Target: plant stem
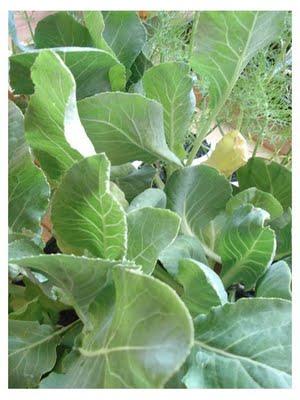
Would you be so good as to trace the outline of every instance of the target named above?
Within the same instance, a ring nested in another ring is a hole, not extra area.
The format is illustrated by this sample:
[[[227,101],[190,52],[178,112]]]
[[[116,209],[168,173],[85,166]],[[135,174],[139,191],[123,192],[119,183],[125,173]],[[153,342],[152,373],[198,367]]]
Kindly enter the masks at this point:
[[[202,142],[206,136],[209,129],[210,123],[210,119],[207,119],[201,126],[201,117],[199,122],[200,124],[199,130],[197,133],[196,140],[195,138],[194,144],[191,150],[187,160],[186,165],[187,166],[191,165],[202,143]]]
[[[159,173],[157,173],[154,177],[153,179],[158,188],[163,190],[165,186],[159,175]]]
[[[193,22],[191,35],[190,39],[188,55],[188,59],[190,60],[192,55],[197,29],[199,23],[200,15],[200,11],[196,11],[195,14]]]
[[[25,18],[28,26],[29,28],[30,33],[33,43],[34,41],[34,36],[30,21],[30,19],[28,15],[27,11],[24,11]]]

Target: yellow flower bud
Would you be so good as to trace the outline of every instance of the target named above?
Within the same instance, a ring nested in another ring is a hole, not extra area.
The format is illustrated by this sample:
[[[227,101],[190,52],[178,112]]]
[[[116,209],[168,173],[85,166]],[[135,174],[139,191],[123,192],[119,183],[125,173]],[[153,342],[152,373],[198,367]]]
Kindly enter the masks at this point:
[[[228,177],[235,171],[246,163],[250,156],[248,150],[247,142],[238,130],[234,130],[225,134],[221,140],[217,143],[215,149],[212,153],[208,160],[203,163],[217,169],[227,177]]]

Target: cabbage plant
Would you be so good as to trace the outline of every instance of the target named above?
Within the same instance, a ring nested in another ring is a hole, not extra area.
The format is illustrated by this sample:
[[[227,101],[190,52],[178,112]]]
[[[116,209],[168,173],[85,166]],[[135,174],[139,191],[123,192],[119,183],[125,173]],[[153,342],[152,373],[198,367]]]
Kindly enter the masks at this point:
[[[10,86],[14,94],[9,102],[9,387],[17,388],[287,388],[291,385],[291,171],[278,163],[257,157],[249,157],[245,140],[239,132],[233,131],[224,136],[206,162],[194,165],[193,161],[213,122],[217,117],[243,69],[255,54],[278,37],[284,18],[284,12],[202,12],[195,17],[190,38],[190,57],[184,62],[170,62],[152,65],[145,53],[148,31],[135,12],[93,12],[83,12],[81,20],[66,12],[59,12],[46,17],[38,23],[34,33],[34,47],[24,47],[10,56]],[[206,80],[208,93],[206,108],[202,111],[198,129],[191,147],[185,145],[195,108],[193,73]],[[25,101],[21,111],[17,101],[19,94]],[[45,224],[52,237],[45,239]]]

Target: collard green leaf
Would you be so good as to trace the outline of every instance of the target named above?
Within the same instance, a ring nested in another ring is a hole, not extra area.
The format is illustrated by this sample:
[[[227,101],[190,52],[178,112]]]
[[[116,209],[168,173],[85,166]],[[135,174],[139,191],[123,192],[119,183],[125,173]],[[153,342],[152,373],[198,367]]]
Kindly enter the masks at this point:
[[[61,184],[56,191],[53,199],[51,217],[55,234],[59,248],[66,253],[71,253],[77,255],[87,254],[108,259],[120,259],[124,256],[126,249],[126,237],[127,231],[125,214],[119,203],[115,199],[112,195],[109,190],[110,163],[105,154],[97,154],[97,155],[86,158],[73,165],[67,172],[63,178]]]
[[[59,337],[52,327],[47,325],[41,325],[37,322],[33,321],[9,320],[9,388],[33,388],[38,386],[41,376],[52,369],[56,360],[56,347],[59,342]]]
[[[200,166],[188,167],[173,173],[168,181],[165,189],[167,196],[167,207],[176,212],[182,217],[181,228],[182,233],[192,236],[200,236],[201,230],[204,227],[220,213],[225,207],[226,203],[231,195],[231,188],[230,184],[224,176],[219,174],[215,169],[201,164]]]
[[[126,199],[130,202],[138,195],[146,189],[151,187],[152,182],[154,177],[156,173],[156,169],[149,165],[144,165],[140,168],[136,169],[132,164],[129,163],[118,166],[111,166],[111,180],[117,184],[120,189],[124,192]]]
[[[105,26],[103,36],[107,43],[112,49],[119,60],[129,69],[136,58],[141,51],[146,41],[146,32],[136,12],[132,11],[106,11],[101,14],[103,14]]]
[[[185,154],[183,146],[195,107],[195,101],[194,94],[192,89],[193,85],[193,80],[189,73],[190,69],[189,65],[181,62],[169,62],[157,65],[147,70],[143,77],[142,81],[146,96],[158,101],[162,104],[164,113],[164,124],[166,140],[169,147],[179,158],[183,158]]]
[[[29,269],[33,271],[42,273],[48,280],[50,284],[58,289],[59,298],[63,303],[73,307],[80,318],[84,323],[89,323],[87,314],[89,306],[95,299],[111,282],[111,271],[114,265],[119,265],[117,261],[112,261],[100,259],[74,256],[72,255],[59,254],[55,255],[43,255],[32,257],[23,258],[15,261],[18,265]],[[130,266],[130,263],[124,263],[124,266]]]
[[[192,55],[190,61],[192,69],[202,78],[208,81],[209,102],[208,106],[207,123],[203,124],[204,128],[204,135],[209,129],[210,123],[217,115],[225,103],[242,71],[249,61],[256,53],[259,50],[266,46],[280,35],[285,14],[284,12],[240,11],[228,11],[224,12],[214,11],[211,12],[205,11],[200,13]]]
[[[228,201],[226,207],[226,211],[231,214],[240,206],[249,203],[256,207],[261,208],[265,210],[270,214],[270,218],[273,219],[279,217],[283,213],[283,209],[279,201],[271,194],[258,189],[254,187],[247,189],[240,192]]]
[[[81,47],[93,47],[93,41],[87,28],[78,22],[77,22],[75,18],[67,12],[62,11],[48,16],[38,22],[35,30],[34,39],[36,47],[40,49],[43,48],[48,48],[72,46]]]
[[[23,230],[29,230],[35,233],[39,233],[41,229],[40,224],[41,217],[45,212],[49,199],[50,193],[49,186],[42,171],[35,166],[31,158],[30,152],[24,136],[24,118],[22,112],[13,102],[9,101],[8,129],[9,141],[9,197],[8,201],[9,213],[9,226],[12,231],[19,232]]]
[[[125,67],[111,54],[102,50],[91,48],[65,47],[53,48],[52,51],[59,55],[71,72],[74,77],[76,84],[76,93],[77,99],[80,99],[91,96],[97,93],[113,90],[123,90],[125,86],[126,80]],[[29,52],[13,55],[10,58],[10,83],[15,92],[19,94],[32,94],[34,91],[34,85],[31,79],[31,67],[42,50],[33,50]]]
[[[257,283],[255,293],[256,297],[279,298],[291,300],[291,285],[292,277],[290,269],[287,263],[283,261],[278,261],[270,266],[267,270],[265,274],[261,277]]]
[[[115,93],[102,93],[90,98],[84,99],[78,102],[78,107],[80,118],[84,127],[97,152],[105,152],[113,165],[117,165],[131,161],[138,161],[152,162],[159,159],[181,166],[181,162],[170,150],[166,144],[163,127],[163,113],[162,106],[155,101],[146,98],[137,94],[113,92]]]
[[[184,361],[192,344],[193,326],[186,308],[174,291],[163,283],[151,277],[121,268],[114,268],[113,275],[115,284],[116,298],[113,312],[104,313],[109,310],[110,298],[102,296],[98,298],[98,302],[91,311],[94,315],[94,329],[83,333],[79,346],[73,353],[73,360],[65,374],[50,374],[42,383],[41,387],[90,388],[161,388]]]
[[[183,259],[190,258],[205,264],[207,263],[207,261],[204,250],[201,244],[197,238],[189,236],[183,235],[178,235],[173,243],[172,243],[160,253],[159,258],[160,261],[171,276],[177,276],[179,267],[179,261]]]
[[[44,315],[43,310],[39,301],[38,297],[35,298],[31,300],[30,300],[24,304],[15,311],[9,314],[9,319],[12,320],[32,321],[36,321],[40,323],[43,323],[43,313]]]
[[[127,212],[130,212],[137,209],[146,207],[150,207],[165,208],[167,199],[166,198],[165,192],[160,189],[149,188],[144,191],[134,198],[130,204],[129,208],[128,208]]]
[[[183,259],[179,261],[179,269],[176,278],[184,287],[184,292],[181,297],[187,306],[192,316],[195,317],[200,314],[207,314],[212,307],[225,304],[227,301],[227,295],[222,282],[218,275],[210,268],[203,264],[192,259]]]
[[[53,184],[60,180],[61,176],[72,166],[74,162],[82,158],[82,154],[87,155],[95,153],[93,147],[89,141],[81,124],[78,115],[76,107],[75,84],[74,78],[59,56],[49,50],[43,50],[38,56],[32,68],[32,78],[35,84],[35,93],[31,96],[25,117],[25,129],[26,139],[33,150],[35,156],[47,176]]]
[[[123,208],[125,211],[127,210],[129,205],[125,197],[125,195],[123,191],[118,187],[118,185],[111,181],[109,183],[109,190],[111,194]]]
[[[235,283],[242,283],[246,289],[251,289],[255,284],[258,279],[267,269],[274,258],[276,247],[276,243],[274,231],[268,227],[264,227],[264,222],[269,216],[267,212],[249,204],[244,206],[239,207],[227,221],[221,233],[218,244],[218,251],[222,259],[222,263],[221,278],[226,288]]]
[[[24,239],[20,239],[12,241],[8,246],[8,259],[15,259],[28,256],[34,255],[38,255],[42,253],[42,249],[38,246],[31,240],[27,238],[22,238]]]
[[[270,227],[275,231],[276,235],[276,243],[277,243],[275,259],[280,259],[284,257],[290,256],[292,253],[292,217],[291,210],[289,207],[282,215],[271,222]]]
[[[269,161],[258,157],[249,159],[248,163],[237,171],[237,175],[239,183],[240,191],[251,187],[255,187],[258,189],[271,194],[280,202],[284,210],[291,206],[291,188],[292,182],[291,171],[285,167],[273,161]]]
[[[113,54],[113,52],[103,37],[103,33],[105,26],[103,16],[101,12],[99,11],[83,11],[83,13],[85,25],[88,30],[93,41],[93,43],[96,48],[104,50],[112,54]]]
[[[290,388],[291,381],[291,302],[279,299],[242,299],[235,303],[230,303],[212,309],[208,315],[200,315],[195,322],[195,345],[188,360],[189,370],[184,378],[184,382],[188,388]]]
[[[137,209],[127,214],[128,236],[128,243],[127,258],[135,262],[136,264],[141,265],[144,273],[151,274],[161,251],[171,244],[176,237],[177,236],[180,224],[180,219],[178,215],[168,210],[149,207]]]

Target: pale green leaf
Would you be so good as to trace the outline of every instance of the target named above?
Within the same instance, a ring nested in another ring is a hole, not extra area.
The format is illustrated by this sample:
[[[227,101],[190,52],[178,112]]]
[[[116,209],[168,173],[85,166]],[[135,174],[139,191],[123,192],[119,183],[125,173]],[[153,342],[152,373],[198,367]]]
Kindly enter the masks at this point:
[[[127,231],[125,214],[122,208],[112,195],[109,190],[110,163],[105,154],[97,154],[97,155],[86,158],[73,165],[67,172],[63,178],[61,184],[55,192],[52,204],[51,218],[55,235],[59,248],[65,252],[77,255],[88,254],[98,257],[113,259],[119,259],[124,256],[126,249],[126,235]]]
[[[146,208],[137,209],[131,212],[127,215],[128,233],[128,243],[127,258],[142,266],[143,272],[151,274],[161,251],[171,244],[176,237],[177,236],[180,224],[180,219],[177,214],[167,210],[149,207],[144,207]]]
[[[275,231],[276,235],[276,241],[277,243],[275,259],[280,259],[284,257],[290,256],[292,253],[292,213],[289,207],[282,215],[271,222],[270,227]]]
[[[249,159],[247,164],[238,170],[237,173],[240,191],[251,187],[255,187],[258,189],[271,194],[280,202],[284,210],[291,206],[292,196],[292,188],[291,190],[292,180],[291,171],[285,167],[273,161],[270,161],[257,157]]]
[[[242,71],[253,56],[261,49],[266,46],[278,37],[281,32],[285,14],[284,12],[271,11],[227,11],[223,12],[217,11],[206,11],[201,12],[195,35],[194,46],[190,62],[192,69],[203,79],[208,83],[209,100],[206,118],[206,122],[203,126],[203,135],[205,135],[209,129],[210,124],[215,118],[224,105]]]
[[[151,277],[121,268],[114,268],[113,275],[115,284],[116,298],[112,313],[111,306],[111,292],[106,296],[98,297],[98,301],[90,311],[94,316],[94,330],[84,332],[78,347],[71,354],[72,359],[65,374],[50,374],[42,383],[41,387],[46,388],[54,387],[73,388],[161,388],[185,360],[192,344],[193,328],[191,319],[184,305],[173,290],[163,283]]]
[[[38,56],[32,68],[32,78],[35,85],[35,93],[31,96],[25,117],[25,129],[26,139],[33,151],[36,158],[49,179],[55,184],[68,169],[72,166],[74,162],[82,158],[79,148],[84,155],[95,153],[93,147],[89,141],[81,124],[78,115],[76,106],[75,83],[73,76],[57,54],[49,50],[43,50]]]
[[[144,75],[142,81],[146,96],[158,101],[162,104],[164,112],[164,124],[166,140],[169,147],[179,158],[183,158],[185,154],[183,146],[195,107],[195,99],[193,91],[193,81],[190,75],[190,69],[189,65],[181,62],[169,62],[157,65],[147,70]]]
[[[38,255],[42,253],[42,249],[38,246],[31,240],[27,238],[22,238],[24,239],[20,239],[12,241],[8,246],[8,259],[15,259],[28,256],[34,255]]]
[[[78,22],[77,22],[75,18],[67,12],[62,11],[47,16],[38,22],[35,30],[34,41],[37,48],[47,48],[71,46],[84,47],[93,47],[93,41],[87,28]]]
[[[130,212],[136,209],[147,207],[150,207],[165,208],[167,199],[166,198],[165,192],[160,189],[150,188],[144,191],[134,198],[130,204],[129,208],[128,208],[127,212]]]
[[[291,300],[291,285],[292,277],[290,269],[286,262],[282,261],[278,261],[270,266],[267,270],[265,274],[261,277],[257,283],[255,293],[256,297],[279,298]]]
[[[18,265],[29,269],[32,271],[41,273],[47,278],[49,283],[57,289],[57,294],[63,303],[73,307],[80,318],[84,323],[89,323],[87,314],[89,306],[95,299],[111,282],[111,272],[114,265],[119,265],[119,261],[112,261],[94,258],[80,257],[62,254],[55,255],[43,255],[32,257],[23,258],[15,261]],[[130,263],[124,263],[124,266],[130,266]]]
[[[181,166],[181,162],[170,150],[166,144],[163,127],[163,113],[162,106],[155,101],[146,98],[137,94],[115,92],[111,93],[102,93],[90,98],[84,99],[78,102],[78,107],[80,118],[88,136],[93,144],[97,152],[105,152],[113,165],[117,165],[131,161],[140,161],[151,162],[161,159],[174,164]]]
[[[83,11],[83,14],[85,25],[88,30],[93,41],[94,46],[99,49],[101,49],[113,54],[113,52],[103,37],[103,33],[105,26],[103,16],[101,12],[99,11]]]
[[[202,315],[197,318],[195,325],[195,345],[188,360],[189,370],[185,377],[184,382],[188,388],[291,388],[291,302],[277,299],[242,299],[235,303],[230,303],[212,309],[208,315]]]
[[[129,205],[127,201],[124,193],[118,186],[118,185],[111,181],[109,183],[109,190],[111,194],[118,202],[121,205],[125,211],[127,210]]]
[[[205,264],[207,263],[207,261],[204,250],[201,244],[197,238],[189,236],[183,235],[178,235],[174,242],[162,251],[159,256],[160,261],[168,272],[168,273],[174,277],[178,274],[179,261],[186,258],[190,258]]]
[[[52,51],[59,55],[71,72],[74,77],[76,84],[76,93],[77,99],[80,99],[91,96],[97,93],[113,90],[124,90],[126,81],[125,68],[112,54],[102,50],[91,48],[67,47],[53,48]],[[31,68],[38,56],[43,50],[33,50],[29,52],[13,55],[9,58],[10,62],[10,68],[9,72],[10,78],[10,84],[16,93],[23,94],[32,94],[34,91],[34,84],[31,79]]]
[[[210,268],[203,264],[192,259],[183,259],[179,261],[179,269],[175,279],[184,286],[184,292],[181,297],[187,306],[192,316],[195,317],[200,314],[207,314],[212,307],[225,304],[227,301],[227,295],[222,282],[218,275]]]
[[[242,283],[246,289],[251,289],[255,284],[259,277],[262,276],[271,263],[274,257],[276,248],[276,243],[274,231],[268,227],[264,226],[265,221],[269,216],[267,212],[249,204],[244,206],[239,207],[227,221],[220,235],[217,248],[222,260],[221,278],[226,288],[235,283]]]
[[[279,201],[271,194],[258,189],[254,187],[247,189],[240,192],[228,201],[226,207],[226,211],[231,214],[240,206],[249,203],[256,207],[261,208],[265,210],[270,214],[270,218],[273,219],[279,217],[283,213],[283,209]]]
[[[128,68],[130,68],[132,64],[142,49],[146,41],[146,32],[144,27],[135,11],[104,11],[103,14],[105,26],[103,36],[105,40],[112,49],[119,60]]]
[[[167,196],[167,207],[176,212],[182,217],[181,228],[182,233],[192,236],[200,236],[202,229],[222,211],[231,195],[231,186],[227,179],[214,168],[203,165],[188,167],[173,173],[168,181],[165,189]]]
[[[56,347],[59,342],[59,337],[52,327],[45,325],[41,325],[37,322],[29,321],[9,320],[9,388],[33,388],[38,386],[41,376],[52,369],[56,361]]]
[[[29,230],[35,233],[39,233],[41,229],[40,224],[41,219],[46,210],[48,204],[50,193],[49,186],[42,171],[35,166],[31,158],[30,152],[24,136],[24,118],[22,112],[13,102],[9,101],[8,130],[9,152],[9,173],[8,180],[9,178],[8,218],[11,231],[20,232],[24,230]]]

